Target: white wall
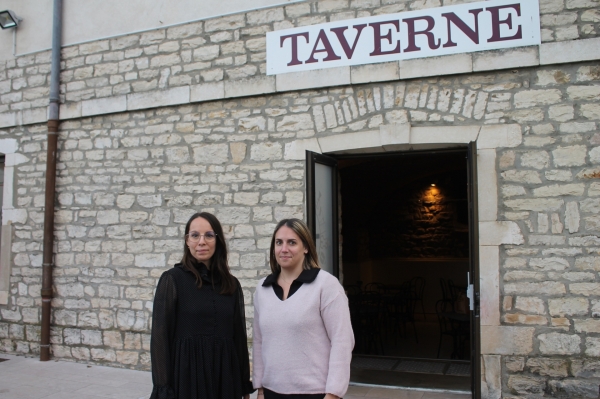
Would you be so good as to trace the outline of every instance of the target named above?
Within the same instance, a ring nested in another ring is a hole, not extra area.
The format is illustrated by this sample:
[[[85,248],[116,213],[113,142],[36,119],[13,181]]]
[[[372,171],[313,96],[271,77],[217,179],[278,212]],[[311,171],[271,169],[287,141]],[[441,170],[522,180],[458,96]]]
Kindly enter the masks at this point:
[[[107,37],[116,36],[138,31],[162,27],[228,14],[281,4],[292,3],[305,0],[135,0],[63,0],[63,46]],[[16,55],[34,52],[51,48],[53,0],[1,0],[0,11],[10,9],[23,19],[16,32]],[[0,61],[13,58],[13,29],[0,30]]]

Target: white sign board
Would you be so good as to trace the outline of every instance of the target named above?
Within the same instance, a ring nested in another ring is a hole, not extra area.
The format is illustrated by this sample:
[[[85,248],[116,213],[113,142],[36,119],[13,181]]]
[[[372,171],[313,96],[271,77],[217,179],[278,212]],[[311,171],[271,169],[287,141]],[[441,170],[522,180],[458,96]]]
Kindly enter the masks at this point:
[[[539,0],[491,0],[415,11],[382,15],[276,31],[267,33],[267,74],[272,75],[291,72],[393,61],[525,46],[541,44],[540,31]]]

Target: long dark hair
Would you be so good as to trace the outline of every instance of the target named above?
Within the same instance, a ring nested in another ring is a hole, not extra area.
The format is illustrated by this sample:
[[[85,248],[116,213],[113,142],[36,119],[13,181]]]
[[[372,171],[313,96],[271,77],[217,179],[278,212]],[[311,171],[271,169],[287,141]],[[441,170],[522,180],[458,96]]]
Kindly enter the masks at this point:
[[[233,294],[236,288],[234,277],[231,275],[228,263],[227,247],[222,227],[220,223],[216,217],[210,213],[206,212],[200,212],[191,216],[187,223],[185,228],[184,245],[184,250],[181,262],[184,268],[194,274],[198,288],[202,288],[202,280],[200,275],[194,266],[198,263],[191,253],[186,241],[192,221],[198,218],[203,218],[209,223],[212,229],[216,234],[216,246],[215,251],[210,261],[210,267],[213,278],[217,272],[221,281],[221,294]]]
[[[303,270],[308,270],[316,268],[320,268],[316,249],[312,235],[307,225],[302,220],[293,218],[291,219],[285,219],[280,221],[275,228],[272,238],[270,249],[270,266],[272,273],[277,274],[281,273],[281,268],[276,259],[275,252],[275,236],[277,232],[281,227],[285,226],[289,228],[297,234],[302,242],[305,249],[307,249],[303,264]]]

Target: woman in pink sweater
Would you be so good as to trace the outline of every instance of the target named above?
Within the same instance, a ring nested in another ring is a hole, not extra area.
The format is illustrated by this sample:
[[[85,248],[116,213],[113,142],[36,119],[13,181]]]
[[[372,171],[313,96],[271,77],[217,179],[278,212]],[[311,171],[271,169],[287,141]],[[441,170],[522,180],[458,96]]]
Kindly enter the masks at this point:
[[[347,298],[341,285],[335,277],[320,269],[315,246],[308,228],[300,219],[285,219],[277,225],[272,239],[270,251],[270,266],[273,273],[259,282],[254,297],[253,364],[253,386],[258,389],[258,399],[336,399],[342,397],[347,391],[350,375],[350,365],[354,343]]]

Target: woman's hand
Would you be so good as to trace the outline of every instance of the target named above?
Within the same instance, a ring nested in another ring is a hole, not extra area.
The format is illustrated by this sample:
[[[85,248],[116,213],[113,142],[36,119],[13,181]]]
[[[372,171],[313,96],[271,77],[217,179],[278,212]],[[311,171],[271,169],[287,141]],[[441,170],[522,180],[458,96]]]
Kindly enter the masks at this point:
[[[324,399],[339,399],[339,397],[335,395],[331,394],[330,395],[329,393],[325,395]]]

